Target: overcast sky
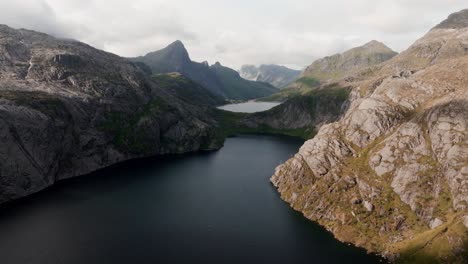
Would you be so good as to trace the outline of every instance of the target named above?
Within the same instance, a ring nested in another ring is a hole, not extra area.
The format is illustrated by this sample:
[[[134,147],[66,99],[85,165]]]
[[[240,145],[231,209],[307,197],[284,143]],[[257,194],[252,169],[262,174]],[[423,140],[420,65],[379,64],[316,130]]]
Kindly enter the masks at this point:
[[[218,61],[225,65],[238,69],[242,64],[279,64],[299,68],[310,64],[314,59],[340,52],[375,39],[383,42],[396,51],[402,51],[431,28],[452,13],[468,7],[468,0],[288,0],[110,0],[0,0],[0,23],[9,25],[16,28],[26,28],[44,32],[60,37],[74,38],[110,52],[123,56],[136,56],[160,49],[177,39],[184,42],[193,60],[199,61],[208,60],[211,64]]]

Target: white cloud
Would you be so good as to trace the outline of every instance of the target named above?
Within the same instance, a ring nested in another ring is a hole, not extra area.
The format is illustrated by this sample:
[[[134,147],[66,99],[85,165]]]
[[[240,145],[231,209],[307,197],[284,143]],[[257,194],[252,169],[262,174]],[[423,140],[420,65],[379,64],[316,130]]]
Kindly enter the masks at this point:
[[[0,23],[37,30],[58,36],[71,37],[88,43],[99,48],[124,56],[136,56],[162,48],[178,38],[185,43],[193,59],[200,61],[207,60],[213,63],[217,61],[237,69],[243,64],[253,64],[272,63],[301,67],[309,64],[315,59],[348,49],[374,39],[382,41],[397,51],[401,51],[450,14],[467,7],[466,0],[352,0],[239,0],[235,1],[227,0],[131,0],[15,0],[0,0]]]

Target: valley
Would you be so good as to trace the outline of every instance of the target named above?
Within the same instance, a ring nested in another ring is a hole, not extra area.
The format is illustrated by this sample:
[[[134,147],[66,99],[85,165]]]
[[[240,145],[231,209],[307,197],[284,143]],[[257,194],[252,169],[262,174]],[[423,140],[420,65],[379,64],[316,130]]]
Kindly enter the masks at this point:
[[[142,263],[158,261],[245,263],[264,262],[305,263],[312,259],[328,263],[342,263],[352,259],[360,263],[466,263],[468,247],[468,9],[452,14],[400,53],[375,40],[343,52],[317,59],[301,72],[276,64],[244,65],[238,72],[222,64],[193,61],[182,41],[176,41],[163,48],[138,57],[121,57],[76,40],[56,37],[36,31],[0,25],[0,231],[0,254],[7,263],[127,263],[138,260]]]

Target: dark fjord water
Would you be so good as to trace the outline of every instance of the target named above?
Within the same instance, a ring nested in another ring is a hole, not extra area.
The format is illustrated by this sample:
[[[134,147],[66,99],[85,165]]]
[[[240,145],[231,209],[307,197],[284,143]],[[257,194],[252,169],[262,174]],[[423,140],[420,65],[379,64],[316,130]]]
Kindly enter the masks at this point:
[[[341,243],[333,239],[332,235],[292,210],[282,201],[269,181],[275,167],[295,153],[302,142],[293,139],[263,136],[242,136],[227,140],[225,147],[218,152],[149,159],[124,163],[87,176],[63,182],[46,191],[0,208],[0,264],[20,264],[27,263],[42,264],[63,263],[67,264],[172,263],[339,263],[379,263],[378,257],[366,255],[364,251]]]
[[[249,101],[242,103],[225,105],[218,107],[220,109],[232,112],[251,113],[266,111],[272,108],[281,104],[280,102],[263,102]]]

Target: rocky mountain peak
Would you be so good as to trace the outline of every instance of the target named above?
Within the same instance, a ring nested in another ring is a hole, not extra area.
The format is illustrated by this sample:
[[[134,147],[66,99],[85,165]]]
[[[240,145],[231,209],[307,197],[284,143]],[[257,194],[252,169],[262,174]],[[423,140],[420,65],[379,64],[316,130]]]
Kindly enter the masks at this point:
[[[172,43],[164,49],[171,55],[171,57],[180,59],[184,61],[189,61],[190,59],[189,54],[183,43],[179,40],[176,40],[176,41]]]
[[[389,51],[393,51],[390,48],[383,43],[376,40],[373,40],[367,43],[362,46],[363,48],[372,49],[384,49]]]
[[[178,40],[177,40],[167,46],[174,49],[182,50],[186,50],[186,49],[182,41]]]
[[[455,29],[464,28],[468,27],[468,9],[465,9],[458,12],[452,14],[445,20],[435,27],[434,29]]]
[[[161,50],[153,52],[148,53],[145,57],[151,58],[159,60],[166,60],[176,64],[183,64],[191,61],[189,55],[189,54],[183,43],[179,40],[177,40],[169,45],[165,48]]]

